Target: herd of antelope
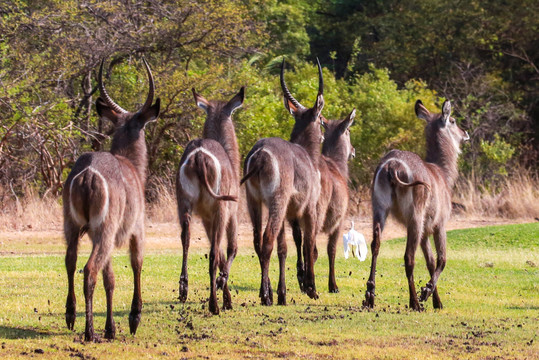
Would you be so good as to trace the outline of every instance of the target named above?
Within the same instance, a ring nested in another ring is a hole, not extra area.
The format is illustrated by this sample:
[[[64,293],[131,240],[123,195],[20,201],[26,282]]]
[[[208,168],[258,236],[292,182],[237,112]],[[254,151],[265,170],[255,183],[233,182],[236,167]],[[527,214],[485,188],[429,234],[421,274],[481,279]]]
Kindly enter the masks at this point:
[[[209,260],[210,289],[209,310],[218,315],[217,289],[223,290],[223,309],[232,309],[231,296],[227,284],[231,265],[237,253],[237,212],[241,186],[245,184],[248,209],[253,228],[253,243],[260,262],[261,272],[260,298],[263,305],[273,305],[273,292],[268,273],[271,254],[276,240],[280,272],[277,294],[279,305],[286,305],[285,263],[287,252],[285,237],[285,221],[290,224],[297,249],[297,277],[301,290],[314,300],[318,298],[315,283],[314,265],[317,259],[316,236],[321,231],[328,234],[329,292],[338,292],[334,269],[337,241],[342,233],[348,205],[348,161],[356,155],[350,140],[350,128],[355,118],[355,109],[343,120],[329,121],[321,114],[324,106],[322,69],[318,62],[319,88],[313,107],[305,107],[291,95],[285,81],[283,60],[280,77],[285,107],[296,120],[289,141],[278,138],[261,138],[244,159],[243,178],[240,178],[240,156],[232,118],[234,111],[242,106],[245,96],[244,87],[229,101],[209,101],[192,89],[196,105],[207,113],[202,138],[189,142],[180,161],[176,182],[176,191],[183,255],[178,298],[184,303],[188,295],[188,277],[187,264],[192,214],[200,217],[211,244]],[[114,339],[116,330],[112,310],[115,283],[111,260],[112,249],[128,241],[134,280],[134,291],[129,319],[130,333],[135,334],[141,318],[142,303],[140,278],[143,259],[145,204],[144,197],[147,157],[144,129],[147,123],[158,119],[161,100],[154,101],[155,85],[149,65],[143,58],[149,81],[149,92],[143,107],[134,113],[124,110],[110,98],[103,83],[103,60],[99,69],[98,82],[101,95],[95,103],[99,117],[110,120],[116,126],[110,152],[85,153],[79,157],[66,181],[63,192],[64,229],[67,246],[65,261],[68,278],[68,294],[66,304],[66,321],[68,329],[73,329],[76,316],[74,281],[79,240],[87,232],[92,242],[92,251],[84,270],[84,293],[86,305],[85,341],[94,340],[92,303],[97,274],[102,269],[107,305],[105,338]],[[433,114],[418,100],[415,106],[416,115],[426,121],[427,152],[424,160],[414,153],[394,149],[383,157],[374,174],[372,189],[373,233],[371,270],[363,303],[366,308],[374,307],[376,263],[385,222],[390,213],[407,228],[407,245],[404,259],[410,294],[409,308],[421,311],[420,304],[432,294],[434,308],[442,308],[436,285],[446,262],[446,226],[451,210],[451,190],[457,177],[457,159],[461,142],[470,138],[452,119],[450,101],[444,102],[441,114]],[[414,257],[420,243],[432,278],[422,290],[418,301],[413,278]],[[437,257],[435,262],[428,238],[433,234]],[[220,246],[225,233],[227,241],[226,257]],[[268,210],[267,222],[262,232],[264,206]]]

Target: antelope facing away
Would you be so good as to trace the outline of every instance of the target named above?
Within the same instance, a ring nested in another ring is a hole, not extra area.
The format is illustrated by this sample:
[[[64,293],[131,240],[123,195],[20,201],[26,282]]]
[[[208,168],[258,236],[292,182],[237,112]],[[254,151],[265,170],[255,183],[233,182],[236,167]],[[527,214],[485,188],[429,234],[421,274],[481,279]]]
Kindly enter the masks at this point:
[[[151,70],[143,57],[149,80],[149,92],[146,100],[141,109],[134,113],[124,110],[112,100],[105,89],[102,78],[104,59],[99,70],[99,87],[101,95],[96,102],[97,111],[100,116],[113,122],[115,129],[110,152],[95,152],[82,154],[76,162],[64,185],[63,196],[64,230],[67,246],[65,261],[68,277],[69,289],[66,304],[66,322],[69,329],[73,329],[76,316],[76,299],[74,289],[74,278],[79,240],[84,233],[88,233],[93,245],[91,254],[84,269],[84,292],[86,303],[86,316],[85,341],[93,341],[95,337],[93,325],[93,295],[98,272],[102,269],[107,305],[107,313],[105,329],[105,339],[115,339],[115,324],[113,319],[112,304],[115,282],[111,259],[112,248],[122,246],[128,239],[132,267],[134,275],[134,292],[129,319],[130,333],[135,334],[140,321],[142,305],[140,280],[143,258],[145,205],[144,192],[146,178],[147,152],[144,134],[144,129],[147,123],[158,118],[161,103],[158,98],[153,106],[154,84]]]
[[[421,292],[419,301],[424,302],[432,293],[434,308],[441,309],[442,305],[436,286],[440,275],[446,265],[446,224],[450,216],[452,188],[458,176],[457,160],[462,142],[469,139],[468,133],[460,129],[451,115],[451,106],[449,101],[444,102],[441,114],[431,114],[418,99],[415,105],[416,115],[427,122],[425,130],[426,140],[426,159],[422,160],[417,154],[411,152],[392,150],[382,158],[375,172],[372,191],[373,226],[372,259],[370,275],[363,305],[370,308],[374,307],[376,262],[379,251],[381,236],[387,216],[390,212],[401,223],[407,227],[407,241],[404,259],[410,294],[409,307],[417,311],[422,309],[418,301],[413,278],[416,249],[420,243],[431,278]],[[429,237],[433,233],[437,256],[436,265],[431,248]]]
[[[319,78],[319,90],[314,107],[307,109],[290,94],[284,79],[284,60],[283,60],[280,77],[286,109],[294,116],[295,122],[289,142],[279,138],[267,138],[259,140],[247,155],[244,164],[244,177],[240,183],[247,182],[246,194],[249,212],[253,227],[254,247],[260,262],[262,273],[260,296],[263,305],[273,305],[273,295],[268,272],[270,259],[275,240],[277,239],[280,274],[278,288],[278,304],[286,305],[285,263],[287,250],[284,234],[284,220],[296,219],[305,235],[304,255],[306,266],[306,274],[304,284],[306,293],[312,298],[317,298],[314,274],[316,227],[317,218],[316,206],[320,190],[320,174],[317,168],[320,144],[322,140],[320,115],[324,105],[323,94],[323,82],[320,64],[318,62]],[[268,218],[264,234],[262,235],[262,209],[263,203],[268,209]]]
[[[318,229],[329,235],[327,250],[329,258],[329,279],[328,284],[329,292],[335,293],[339,290],[336,284],[334,268],[337,244],[343,229],[343,224],[347,211],[349,195],[348,190],[348,161],[356,155],[350,140],[350,129],[355,117],[355,108],[343,121],[322,121],[325,130],[322,154],[318,161],[318,168],[320,172],[321,190],[317,205],[318,223]],[[297,276],[300,287],[303,291],[304,267],[301,248],[302,243],[301,230],[298,223],[295,219],[291,224],[295,243],[297,248]]]
[[[244,100],[244,87],[228,102],[218,101],[209,101],[192,90],[197,106],[206,111],[207,117],[204,125],[203,138],[189,142],[180,161],[176,182],[176,190],[183,251],[182,268],[179,284],[179,300],[185,303],[188,293],[188,281],[187,262],[190,239],[191,216],[193,212],[200,216],[211,244],[209,261],[210,285],[209,309],[214,315],[219,313],[216,294],[217,286],[223,290],[223,309],[232,309],[231,296],[227,283],[230,268],[237,251],[237,200],[239,192],[239,152],[233,123],[231,117],[234,111],[242,105]],[[227,238],[227,260],[220,249],[221,239],[225,233]],[[220,276],[216,279],[217,266],[220,270]],[[219,195],[221,192],[228,195]]]

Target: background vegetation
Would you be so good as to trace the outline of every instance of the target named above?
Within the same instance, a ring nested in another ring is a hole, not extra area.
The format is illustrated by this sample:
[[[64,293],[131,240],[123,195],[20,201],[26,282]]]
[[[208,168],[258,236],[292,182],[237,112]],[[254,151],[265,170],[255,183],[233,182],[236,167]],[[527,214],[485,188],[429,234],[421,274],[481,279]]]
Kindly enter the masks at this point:
[[[0,199],[18,198],[30,189],[41,195],[58,194],[73,162],[85,151],[107,149],[112,125],[99,121],[93,105],[97,97],[96,70],[101,58],[107,58],[106,83],[114,99],[126,109],[136,109],[144,99],[148,87],[139,56],[145,55],[153,69],[162,103],[161,119],[146,130],[150,155],[148,201],[156,200],[158,186],[170,184],[186,142],[200,135],[204,115],[195,108],[190,91],[192,86],[209,98],[227,99],[242,85],[248,86],[244,109],[236,115],[237,132],[243,156],[260,137],[277,136],[288,139],[293,120],[283,108],[277,70],[283,55],[287,57],[287,80],[295,96],[307,106],[314,102],[317,83],[314,59],[319,56],[324,67],[326,106],[323,114],[331,119],[342,118],[355,107],[359,113],[351,135],[358,156],[351,167],[352,185],[357,188],[369,184],[374,166],[385,151],[394,148],[423,152],[423,124],[413,113],[413,103],[419,98],[433,111],[447,98],[453,101],[456,116],[473,140],[464,148],[461,167],[475,189],[497,193],[509,175],[526,169],[534,180],[537,172],[539,100],[539,28],[539,2],[530,0],[420,1],[289,0],[243,1],[182,0],[178,1],[57,1],[5,0],[0,3]]]

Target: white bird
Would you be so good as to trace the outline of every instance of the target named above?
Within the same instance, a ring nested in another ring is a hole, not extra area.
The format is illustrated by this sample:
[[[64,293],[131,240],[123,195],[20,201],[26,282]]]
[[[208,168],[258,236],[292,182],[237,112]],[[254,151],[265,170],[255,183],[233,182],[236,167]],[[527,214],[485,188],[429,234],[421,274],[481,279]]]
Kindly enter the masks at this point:
[[[351,221],[351,228],[348,233],[343,235],[343,239],[344,251],[345,259],[348,259],[350,250],[352,251],[352,255],[357,258],[361,261],[365,260],[368,252],[365,237],[354,229],[354,223],[355,222]]]

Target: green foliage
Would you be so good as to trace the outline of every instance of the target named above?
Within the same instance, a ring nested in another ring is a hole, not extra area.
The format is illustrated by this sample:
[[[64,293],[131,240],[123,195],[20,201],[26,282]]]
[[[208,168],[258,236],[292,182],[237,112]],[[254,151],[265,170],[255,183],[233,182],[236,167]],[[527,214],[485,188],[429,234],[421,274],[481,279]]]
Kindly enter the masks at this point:
[[[145,55],[153,70],[162,107],[160,121],[147,127],[149,154],[149,200],[153,199],[152,184],[172,179],[184,147],[188,141],[201,135],[204,116],[194,105],[190,89],[194,87],[208,99],[227,99],[243,85],[248,86],[244,108],[235,116],[241,152],[244,156],[259,138],[273,136],[289,139],[293,119],[284,109],[277,71],[284,55],[287,62],[287,80],[294,95],[306,106],[312,106],[317,88],[315,56],[322,60],[326,84],[324,116],[331,119],[343,118],[355,107],[359,113],[351,135],[358,156],[350,168],[354,184],[368,184],[378,159],[391,147],[423,153],[423,122],[415,118],[412,105],[419,98],[434,112],[444,97],[453,101],[456,118],[473,137],[462,153],[461,169],[481,179],[504,175],[504,170],[519,162],[532,167],[538,159],[530,117],[537,113],[537,82],[525,80],[537,76],[538,61],[536,1],[508,2],[483,1],[434,3],[430,0],[360,2],[348,0],[314,2],[305,0],[149,2],[48,1],[42,2],[16,0],[0,7],[0,196],[11,183],[19,194],[29,184],[44,192],[58,193],[66,170],[82,152],[108,149],[113,125],[101,122],[94,110],[97,66],[106,57],[105,80],[113,98],[127,110],[136,110],[144,100],[147,92],[146,76],[139,55]]]
[[[510,144],[502,140],[498,134],[495,134],[494,139],[492,142],[482,140],[480,145],[481,149],[485,156],[487,161],[494,170],[496,174],[507,175],[506,167],[508,162],[514,154],[515,150]]]

